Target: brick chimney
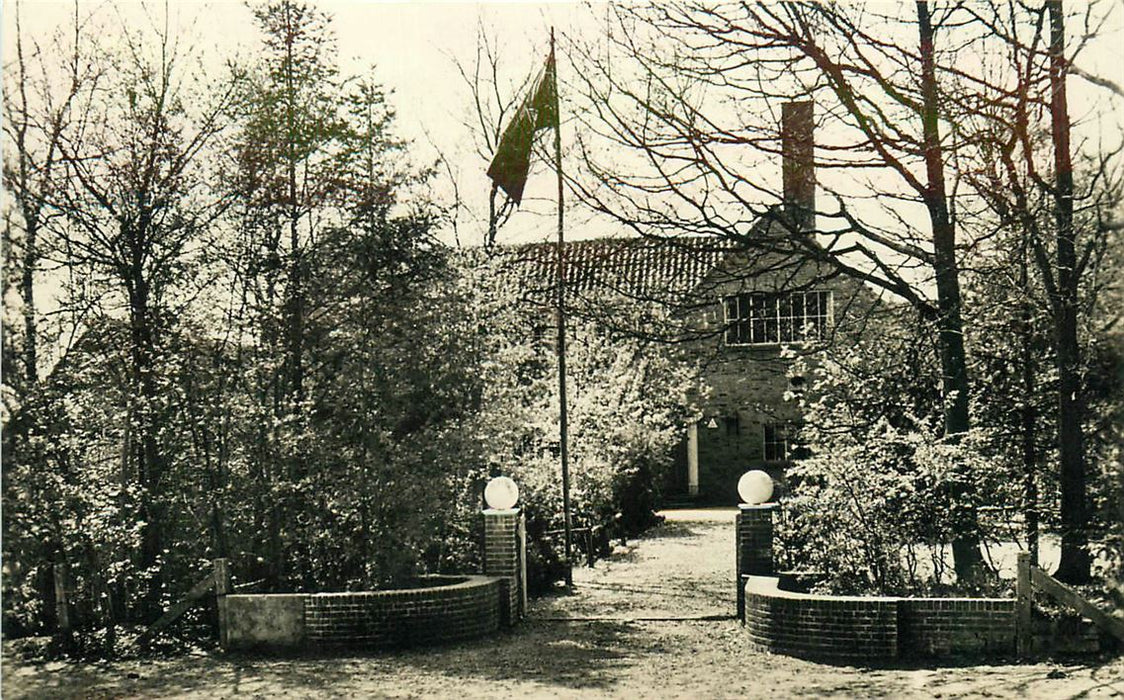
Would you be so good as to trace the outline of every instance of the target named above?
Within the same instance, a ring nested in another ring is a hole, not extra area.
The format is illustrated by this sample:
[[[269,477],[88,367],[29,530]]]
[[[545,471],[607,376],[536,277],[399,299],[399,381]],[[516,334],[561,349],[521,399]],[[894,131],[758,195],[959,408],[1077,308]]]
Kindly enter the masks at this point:
[[[782,105],[783,208],[787,219],[797,231],[805,232],[815,230],[815,183],[814,160],[814,113],[812,101],[788,102]]]

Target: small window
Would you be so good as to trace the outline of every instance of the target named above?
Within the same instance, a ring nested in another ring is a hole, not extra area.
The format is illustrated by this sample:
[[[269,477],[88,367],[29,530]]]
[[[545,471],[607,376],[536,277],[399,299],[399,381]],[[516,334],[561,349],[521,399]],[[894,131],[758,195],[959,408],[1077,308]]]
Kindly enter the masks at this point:
[[[804,459],[810,457],[810,452],[800,436],[800,423],[784,422],[780,423],[764,423],[764,461],[786,461]]]
[[[771,344],[823,339],[831,322],[832,300],[831,291],[803,291],[772,295],[758,292],[746,293],[725,297],[723,304],[725,316],[725,342],[729,345]]]
[[[788,425],[783,423],[765,423],[764,428],[764,461],[783,461],[788,459],[789,451],[788,435],[789,431]]]
[[[740,434],[739,416],[735,413],[734,415],[725,417],[724,419],[727,436],[736,436]]]

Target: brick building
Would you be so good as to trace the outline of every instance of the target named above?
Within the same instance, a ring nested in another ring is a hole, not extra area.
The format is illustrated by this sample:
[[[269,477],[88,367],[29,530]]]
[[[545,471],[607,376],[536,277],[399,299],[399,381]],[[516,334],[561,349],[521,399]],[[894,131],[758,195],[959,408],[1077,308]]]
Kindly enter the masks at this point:
[[[809,235],[815,224],[815,180],[812,165],[812,103],[792,103],[784,106],[782,135],[784,202],[759,220],[745,238],[685,235],[656,238],[609,238],[568,242],[564,250],[567,315],[593,319],[618,331],[673,342],[685,362],[691,362],[708,388],[699,417],[685,426],[677,463],[664,488],[670,500],[734,504],[738,477],[749,468],[765,469],[780,483],[796,448],[793,437],[801,417],[791,394],[803,390],[804,378],[793,374],[794,358],[830,343],[845,342],[871,307],[873,294],[856,281],[840,277],[823,264],[788,252],[796,247],[780,244],[786,237]],[[550,308],[555,287],[556,249],[551,243],[512,248],[517,280],[527,299]]]

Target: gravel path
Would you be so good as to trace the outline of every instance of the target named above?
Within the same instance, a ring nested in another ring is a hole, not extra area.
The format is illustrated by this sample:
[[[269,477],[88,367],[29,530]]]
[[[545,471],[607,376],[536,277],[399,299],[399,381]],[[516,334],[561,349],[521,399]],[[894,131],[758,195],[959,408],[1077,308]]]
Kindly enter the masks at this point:
[[[629,545],[595,568],[575,570],[576,595],[534,600],[530,620],[514,631],[490,639],[435,649],[386,654],[288,658],[215,654],[156,661],[124,661],[107,664],[16,665],[6,655],[3,664],[3,697],[7,698],[292,697],[496,698],[539,697],[709,698],[714,697],[1026,697],[1037,698],[1124,697],[1124,663],[1120,659],[1079,664],[1045,663],[1010,666],[970,665],[948,668],[918,667],[879,669],[826,665],[754,652],[746,648],[744,632],[730,615],[734,606],[732,524],[720,516],[703,521],[676,519]],[[721,619],[667,620],[673,618],[709,616]]]
[[[679,513],[641,539],[615,546],[612,558],[598,562],[594,568],[579,567],[574,570],[575,595],[546,597],[533,601],[529,616],[540,619],[605,617],[623,620],[717,617],[731,617],[735,614],[733,510],[726,517],[707,520],[684,520]],[[709,511],[689,511],[703,516]]]

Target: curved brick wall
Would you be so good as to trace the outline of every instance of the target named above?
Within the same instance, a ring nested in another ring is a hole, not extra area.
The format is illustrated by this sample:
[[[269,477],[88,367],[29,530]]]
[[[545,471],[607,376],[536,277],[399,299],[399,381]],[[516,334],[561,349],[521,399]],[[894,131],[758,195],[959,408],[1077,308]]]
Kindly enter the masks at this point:
[[[310,594],[304,597],[304,618],[306,638],[310,646],[343,645],[368,648],[386,648],[447,642],[479,637],[499,629],[501,621],[500,606],[501,580],[493,577],[466,576],[462,577],[444,577],[458,582],[433,587],[372,592]]]
[[[745,586],[746,603],[744,620],[752,643],[760,649],[806,658],[845,660],[862,660],[894,658],[898,653],[897,617],[894,598],[817,596],[779,590],[776,577],[750,576]]]
[[[758,648],[799,657],[843,661],[889,660],[901,656],[947,655],[965,653],[1009,653],[1015,649],[1015,601],[1011,599],[951,599],[829,596],[804,594],[780,590],[776,576],[748,576],[746,580],[744,622],[752,643]]]
[[[305,594],[240,594],[224,596],[220,603],[220,626],[223,646],[232,649],[277,648],[286,649],[337,646],[377,649],[448,642],[483,636],[499,629],[503,620],[501,610],[511,587],[507,579],[485,576],[442,576],[426,578],[443,580],[448,583],[424,588],[368,592]]]
[[[1010,598],[947,599],[935,598],[910,598],[898,600],[899,647],[901,655],[922,656],[938,656],[967,653],[995,655],[1015,653],[1016,648],[1016,623],[1015,600]]]

